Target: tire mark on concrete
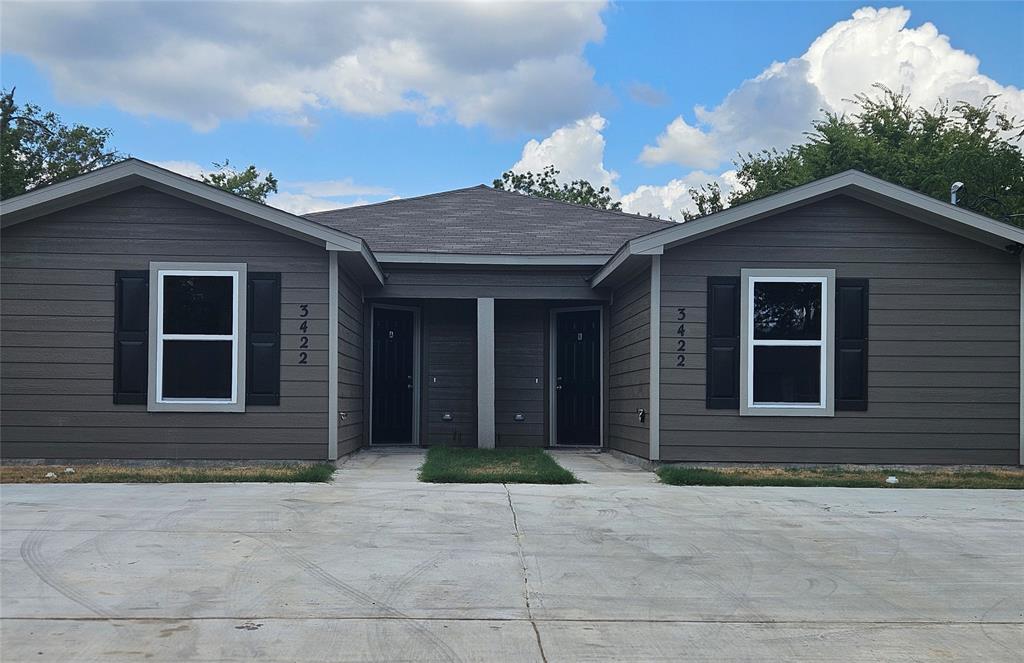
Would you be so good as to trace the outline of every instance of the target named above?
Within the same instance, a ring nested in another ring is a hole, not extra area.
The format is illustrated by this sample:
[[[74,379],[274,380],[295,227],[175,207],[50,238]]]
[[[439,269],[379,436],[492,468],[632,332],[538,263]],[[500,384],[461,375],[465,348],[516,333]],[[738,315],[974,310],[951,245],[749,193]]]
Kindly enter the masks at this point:
[[[383,616],[402,619],[402,625],[407,625],[426,643],[436,649],[445,660],[456,662],[462,660],[450,646],[413,618],[401,612],[346,583],[313,562],[293,551],[272,541],[258,538],[250,534],[246,534],[252,538],[263,543],[276,552],[286,557],[308,574],[330,587],[334,588],[357,602],[378,612]]]

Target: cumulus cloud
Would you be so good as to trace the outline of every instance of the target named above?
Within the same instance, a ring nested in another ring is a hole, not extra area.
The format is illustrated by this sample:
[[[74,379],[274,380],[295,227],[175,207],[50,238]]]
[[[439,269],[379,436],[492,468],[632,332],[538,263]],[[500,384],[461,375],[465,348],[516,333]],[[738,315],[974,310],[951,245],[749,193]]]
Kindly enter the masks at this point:
[[[596,187],[608,186],[615,197],[619,195],[614,183],[619,173],[606,169],[603,161],[605,145],[605,139],[602,133],[608,123],[600,114],[594,114],[557,129],[546,138],[540,141],[533,139],[525,143],[520,160],[512,167],[512,171],[521,172],[529,171],[540,172],[550,164],[560,171],[559,180],[566,182],[581,179],[587,180]]]
[[[467,126],[485,125],[502,130],[546,130],[592,111],[604,94],[583,54],[586,45],[604,38],[603,3],[561,3],[545,5],[541,21],[533,3],[258,3],[208,2],[188,4],[136,2],[67,3],[63,2],[5,2],[2,37],[4,51],[23,55],[48,72],[59,97],[81,103],[110,103],[127,112],[186,121],[198,130],[211,130],[224,120],[257,115],[303,127],[314,125],[317,111],[329,108],[366,116],[408,111],[424,122],[452,120]]]
[[[279,192],[270,194],[267,199],[267,204],[291,213],[300,215],[314,212],[360,205],[378,201],[391,193],[390,188],[359,184],[351,178],[345,178],[336,180],[284,182],[279,182]],[[203,175],[215,171],[192,161],[170,160],[151,162],[155,165],[195,179],[202,179]],[[366,196],[377,197],[377,200],[369,200]],[[260,169],[260,176],[267,172]]]
[[[650,165],[672,163],[691,168],[714,168],[738,154],[772,147],[783,148],[801,141],[813,118],[823,109],[845,112],[855,109],[849,100],[857,93],[868,91],[875,82],[910,94],[912,102],[929,106],[941,98],[980,104],[986,96],[996,94],[1011,113],[1024,116],[1024,90],[1002,85],[979,72],[978,58],[952,46],[933,24],[926,23],[916,28],[906,28],[911,12],[901,7],[877,9],[865,8],[855,11],[850,19],[838,22],[817,38],[803,55],[783,63],[775,62],[758,76],[742,83],[713,108],[695,107],[693,125],[678,116],[654,142],[641,150],[640,162]]]
[[[622,197],[623,211],[645,215],[650,214],[661,218],[682,221],[684,211],[695,212],[696,206],[689,192],[711,182],[717,182],[725,198],[738,186],[735,170],[729,170],[717,175],[696,169],[683,177],[674,179],[663,185],[641,185],[631,192]]]

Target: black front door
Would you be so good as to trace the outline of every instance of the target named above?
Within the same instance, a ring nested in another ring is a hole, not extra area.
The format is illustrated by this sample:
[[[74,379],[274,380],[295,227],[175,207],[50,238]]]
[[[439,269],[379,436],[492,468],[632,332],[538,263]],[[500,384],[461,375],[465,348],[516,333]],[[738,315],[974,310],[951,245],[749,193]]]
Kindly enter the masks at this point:
[[[556,443],[560,445],[600,445],[601,389],[601,353],[600,312],[596,310],[556,312],[556,398]]]
[[[372,357],[372,391],[371,404],[372,444],[413,443],[414,353],[414,312],[407,310],[374,307],[373,312]]]

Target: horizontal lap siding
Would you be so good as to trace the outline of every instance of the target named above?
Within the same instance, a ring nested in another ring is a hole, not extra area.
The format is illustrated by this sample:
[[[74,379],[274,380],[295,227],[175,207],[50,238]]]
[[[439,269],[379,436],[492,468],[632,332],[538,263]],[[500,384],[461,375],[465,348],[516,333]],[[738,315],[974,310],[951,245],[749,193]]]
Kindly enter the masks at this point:
[[[386,266],[388,277],[384,286],[367,291],[367,296],[392,298],[467,299],[490,297],[501,299],[576,299],[595,300],[601,298],[589,285],[588,278],[596,268],[515,267],[484,269],[426,267],[418,268]]]
[[[141,187],[4,229],[0,271],[3,341],[0,363],[3,457],[98,458],[327,458],[328,273],[325,249]],[[114,271],[148,269],[150,261],[246,262],[249,270],[282,273],[281,404],[277,406],[248,406],[245,413],[149,413],[144,405],[113,405],[112,398]],[[302,335],[309,336],[308,364],[299,366],[299,344]],[[309,304],[309,332],[301,333],[299,304]]]
[[[339,401],[338,444],[338,455],[347,454],[364,445],[364,345],[363,341],[364,327],[362,292],[360,285],[342,268],[339,273],[338,324],[338,351],[339,355],[338,392]]]
[[[1006,253],[849,198],[835,198],[666,251],[662,264],[661,452],[664,460],[699,461],[906,463],[1017,463],[1019,450],[1019,338],[1020,264]],[[838,277],[869,278],[869,404],[867,412],[837,412],[834,418],[740,417],[736,411],[705,409],[706,294],[707,276],[738,276],[742,268],[834,268]],[[687,307],[686,368],[676,367],[678,340],[677,307]]]
[[[608,443],[610,448],[647,458],[650,449],[649,420],[640,422],[636,412],[640,408],[650,411],[650,272],[646,269],[614,291],[612,303],[609,308]]]
[[[477,445],[476,400],[476,305],[474,301],[456,300],[427,300],[422,303],[423,368],[422,401],[422,439],[428,444],[441,444],[473,447]],[[452,413],[452,422],[442,421],[445,412]]]
[[[544,302],[500,301],[495,304],[495,407],[497,446],[542,446],[546,445],[545,389],[546,379],[545,339],[547,332],[548,308]],[[525,415],[525,422],[516,422],[514,418],[517,413]]]

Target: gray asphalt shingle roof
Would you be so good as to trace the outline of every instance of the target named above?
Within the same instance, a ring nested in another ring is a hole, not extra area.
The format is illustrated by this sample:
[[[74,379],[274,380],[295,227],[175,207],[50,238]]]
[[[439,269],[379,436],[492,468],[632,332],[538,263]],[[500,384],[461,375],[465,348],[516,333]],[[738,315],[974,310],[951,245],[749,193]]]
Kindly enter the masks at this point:
[[[503,191],[481,185],[475,187],[368,205],[321,212],[305,215],[308,219],[364,239],[374,252],[401,252],[530,255],[611,255],[630,239],[669,227],[674,223],[641,216],[608,211]]]

